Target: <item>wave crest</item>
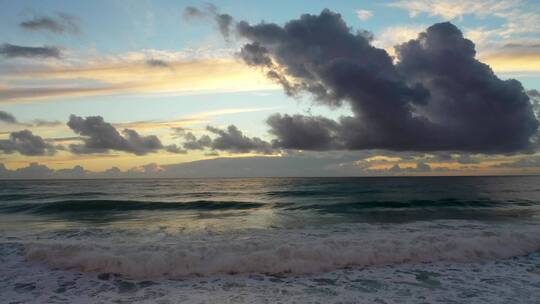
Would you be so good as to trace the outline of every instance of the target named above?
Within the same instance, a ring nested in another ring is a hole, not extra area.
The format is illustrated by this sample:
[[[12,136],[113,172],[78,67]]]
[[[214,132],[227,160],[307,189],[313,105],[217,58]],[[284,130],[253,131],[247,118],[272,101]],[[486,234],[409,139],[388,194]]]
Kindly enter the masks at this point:
[[[540,236],[535,230],[519,231],[501,231],[497,232],[468,230],[458,231],[436,229],[430,232],[412,231],[396,231],[392,229],[375,232],[355,231],[321,233],[310,231],[286,231],[262,232],[238,235],[234,237],[222,235],[209,235],[205,237],[179,236],[147,242],[111,241],[107,243],[86,241],[82,243],[26,244],[25,249],[27,260],[40,261],[57,268],[70,269],[86,272],[106,272],[115,273],[134,278],[151,278],[158,277],[175,278],[189,276],[206,276],[218,274],[245,274],[249,273],[298,275],[325,272],[348,267],[361,267],[403,263],[415,263],[444,261],[455,262],[472,262],[484,260],[507,258],[529,254],[540,250]]]

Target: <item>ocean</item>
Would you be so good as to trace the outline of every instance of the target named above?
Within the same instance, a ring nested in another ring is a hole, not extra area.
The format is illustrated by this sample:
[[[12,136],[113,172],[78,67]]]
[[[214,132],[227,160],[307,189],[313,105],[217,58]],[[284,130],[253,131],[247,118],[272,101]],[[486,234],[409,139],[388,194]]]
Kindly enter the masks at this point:
[[[540,303],[540,177],[516,176],[512,177],[388,177],[366,178],[268,178],[100,180],[40,180],[0,181],[0,294],[2,303]]]

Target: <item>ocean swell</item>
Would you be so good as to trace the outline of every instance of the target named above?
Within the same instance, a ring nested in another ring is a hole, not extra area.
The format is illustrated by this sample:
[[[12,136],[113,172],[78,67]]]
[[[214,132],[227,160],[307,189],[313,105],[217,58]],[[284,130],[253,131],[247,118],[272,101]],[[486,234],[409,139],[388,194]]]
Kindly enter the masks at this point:
[[[257,208],[263,205],[262,203],[237,201],[223,201],[201,200],[178,202],[137,201],[135,200],[64,200],[55,202],[43,203],[20,203],[0,206],[0,211],[6,213],[16,213],[47,214],[74,213],[94,212],[92,213],[106,212],[147,211],[188,210],[198,210],[205,211],[235,209],[239,210]]]

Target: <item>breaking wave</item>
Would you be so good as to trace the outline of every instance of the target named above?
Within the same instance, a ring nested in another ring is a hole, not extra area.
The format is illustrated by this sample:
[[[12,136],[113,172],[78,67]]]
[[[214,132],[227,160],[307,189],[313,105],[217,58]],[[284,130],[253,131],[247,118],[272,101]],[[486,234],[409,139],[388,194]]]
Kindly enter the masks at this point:
[[[321,273],[349,267],[364,267],[406,263],[440,262],[474,262],[526,255],[540,250],[540,237],[536,226],[525,229],[503,229],[494,231],[472,228],[446,227],[431,229],[394,228],[374,229],[364,226],[364,230],[337,230],[324,232],[320,230],[258,230],[245,233],[194,235],[179,234],[156,238],[141,237],[137,243],[119,236],[106,240],[100,239],[92,240],[85,238],[83,242],[25,243],[25,255],[28,260],[42,262],[56,268],[89,272],[117,273],[132,278],[177,278],[189,276],[209,276],[219,274],[274,274],[297,275]]]

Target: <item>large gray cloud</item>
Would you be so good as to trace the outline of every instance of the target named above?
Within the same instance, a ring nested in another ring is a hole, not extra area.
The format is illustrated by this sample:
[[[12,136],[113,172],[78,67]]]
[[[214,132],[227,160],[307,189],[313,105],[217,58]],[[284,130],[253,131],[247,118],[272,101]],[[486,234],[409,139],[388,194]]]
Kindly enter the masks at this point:
[[[288,95],[295,96],[307,91],[320,104],[337,107],[348,105],[354,114],[335,121],[322,117],[279,115],[269,117],[270,133],[276,135],[275,147],[316,150],[337,149],[382,149],[398,151],[456,151],[490,153],[505,153],[532,150],[531,139],[539,127],[527,95],[518,80],[500,80],[488,66],[475,59],[474,44],[463,36],[459,29],[450,23],[435,24],[414,39],[397,47],[397,65],[386,52],[371,45],[372,36],[364,31],[352,32],[339,14],[326,10],[318,15],[306,14],[281,26],[271,23],[249,24],[243,21],[237,24],[237,33],[250,42],[242,47],[239,54],[247,64],[265,68],[268,77],[280,83]]]
[[[71,151],[78,154],[89,153],[105,153],[111,150],[122,151],[139,155],[143,155],[149,153],[156,152],[164,147],[158,137],[153,135],[147,136],[142,136],[132,129],[124,129],[121,134],[109,123],[105,122],[101,116],[91,116],[84,118],[75,115],[71,115],[67,125],[76,133],[83,136],[83,144],[74,144],[70,145]]]
[[[24,21],[19,24],[23,29],[31,31],[48,31],[59,34],[64,33],[79,33],[79,28],[76,18],[70,15],[62,13],[60,13],[56,16],[39,16],[29,20]]]
[[[14,58],[18,57],[27,58],[61,58],[61,51],[58,47],[52,46],[35,47],[15,45],[7,43],[3,43],[5,44],[0,45],[0,55],[9,58]]]
[[[32,156],[52,155],[56,153],[57,147],[47,143],[42,137],[35,135],[29,130],[21,130],[23,131],[11,132],[9,139],[0,140],[0,151],[4,153],[9,154],[17,152],[23,155]]]

